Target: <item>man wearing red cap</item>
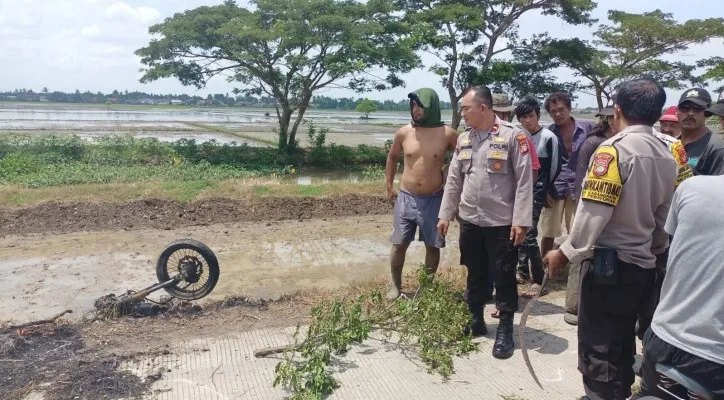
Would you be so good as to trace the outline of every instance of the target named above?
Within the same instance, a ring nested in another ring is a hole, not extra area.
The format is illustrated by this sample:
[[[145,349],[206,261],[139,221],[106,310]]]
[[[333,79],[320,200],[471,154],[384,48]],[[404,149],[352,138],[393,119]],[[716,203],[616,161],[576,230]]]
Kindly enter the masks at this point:
[[[668,135],[675,138],[679,138],[681,133],[681,129],[677,114],[678,110],[677,106],[669,106],[666,110],[662,116],[659,121],[660,126],[659,131],[664,134]]]

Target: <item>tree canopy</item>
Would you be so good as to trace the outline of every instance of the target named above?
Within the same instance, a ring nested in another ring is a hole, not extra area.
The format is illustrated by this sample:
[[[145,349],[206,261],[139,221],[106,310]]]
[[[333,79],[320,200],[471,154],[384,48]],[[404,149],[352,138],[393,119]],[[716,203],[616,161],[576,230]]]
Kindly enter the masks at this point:
[[[697,64],[698,67],[702,67],[707,69],[706,72],[699,78],[704,82],[708,81],[717,83],[721,82],[723,84],[714,90],[718,92],[724,91],[724,57],[716,56],[702,60],[700,60]]]
[[[141,81],[148,82],[167,77],[176,77],[182,84],[203,87],[212,77],[222,74],[231,82],[237,82],[241,87],[237,92],[253,95],[264,94],[276,99],[279,124],[279,145],[281,149],[293,150],[296,146],[296,132],[315,92],[327,87],[348,88],[361,92],[372,89],[383,90],[404,84],[397,75],[417,66],[419,60],[412,47],[409,35],[409,25],[397,18],[395,5],[389,0],[369,0],[364,3],[351,0],[252,0],[253,11],[239,6],[232,0],[227,0],[222,5],[201,7],[178,14],[150,28],[150,33],[156,36],[147,46],[136,51],[146,68]],[[372,74],[374,70],[386,71],[385,77]],[[291,124],[292,116],[296,111],[296,120]]]
[[[611,9],[607,15],[611,25],[601,25],[595,33],[595,38],[591,43],[577,38],[551,41],[541,46],[539,56],[543,59],[554,60],[571,69],[586,82],[582,89],[588,89],[596,98],[600,109],[611,100],[615,87],[624,81],[644,76],[652,78],[669,88],[683,88],[686,82],[695,83],[702,81],[693,74],[698,64],[667,60],[665,56],[685,51],[690,45],[703,43],[713,38],[724,36],[724,18],[712,18],[704,20],[694,19],[680,23],[674,20],[672,14],[657,10],[640,14],[628,13]],[[716,78],[716,69],[714,69],[710,78]]]
[[[369,118],[369,113],[377,111],[377,104],[374,100],[366,99],[362,101],[356,106],[356,111],[359,112],[364,113],[364,118],[367,119]]]
[[[526,13],[538,12],[544,15],[554,15],[571,24],[589,24],[593,22],[589,14],[597,4],[589,0],[395,0],[406,12],[405,20],[413,24],[417,45],[436,57],[439,62],[429,68],[440,76],[453,107],[452,127],[456,129],[460,121],[458,103],[465,88],[476,85],[497,83],[502,88],[514,89],[518,95],[534,95],[550,88],[540,88],[536,83],[555,81],[545,71],[521,57],[511,61],[500,60],[501,54],[530,45],[527,41],[519,39],[517,20]]]

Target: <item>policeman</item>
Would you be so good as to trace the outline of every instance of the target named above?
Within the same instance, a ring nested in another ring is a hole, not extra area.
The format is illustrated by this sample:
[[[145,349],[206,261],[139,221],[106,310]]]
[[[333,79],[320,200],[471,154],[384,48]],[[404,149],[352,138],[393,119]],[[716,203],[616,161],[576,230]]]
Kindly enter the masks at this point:
[[[449,223],[459,210],[461,263],[468,268],[466,298],[472,315],[471,330],[474,337],[487,334],[483,316],[483,308],[488,296],[486,288],[490,268],[495,270],[496,306],[500,313],[500,320],[492,353],[495,358],[510,358],[514,352],[513,331],[513,315],[518,307],[517,283],[516,279],[517,247],[523,240],[532,223],[532,207],[533,181],[529,142],[525,134],[513,125],[497,117],[492,111],[492,96],[488,87],[480,86],[469,89],[462,99],[462,115],[469,129],[459,136],[450,167],[440,210],[438,228],[443,235],[447,234]]]
[[[659,118],[666,99],[665,90],[657,83],[646,78],[622,83],[614,100],[614,127],[619,133],[601,144],[592,157],[570,235],[560,248],[547,254],[544,261],[552,278],[568,262],[582,262],[578,328],[578,368],[582,375],[587,399],[626,400],[631,394],[631,386],[634,381],[635,327],[638,316],[646,311],[654,290],[656,259],[665,250],[668,240],[664,227],[678,174],[677,163],[667,145],[654,134],[653,126]]]

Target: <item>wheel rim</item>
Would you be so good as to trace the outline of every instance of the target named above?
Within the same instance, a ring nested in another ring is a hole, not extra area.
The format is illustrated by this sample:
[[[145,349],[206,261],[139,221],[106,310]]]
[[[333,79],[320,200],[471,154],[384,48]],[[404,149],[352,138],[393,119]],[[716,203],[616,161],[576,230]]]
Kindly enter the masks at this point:
[[[182,248],[173,252],[168,258],[164,267],[164,272],[169,279],[176,277],[180,278],[178,283],[170,288],[178,292],[191,295],[201,290],[208,284],[210,279],[209,272],[209,263],[203,255],[194,249]]]

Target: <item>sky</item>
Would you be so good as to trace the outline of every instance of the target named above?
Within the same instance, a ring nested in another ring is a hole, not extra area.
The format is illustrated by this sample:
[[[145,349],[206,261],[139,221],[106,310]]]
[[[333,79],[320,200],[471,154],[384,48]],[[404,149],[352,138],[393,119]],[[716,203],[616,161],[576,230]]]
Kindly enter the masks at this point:
[[[45,86],[51,91],[74,91],[111,92],[115,90],[137,90],[152,93],[185,93],[204,97],[210,93],[231,93],[235,85],[221,78],[213,79],[205,88],[185,87],[172,78],[145,84],[139,82],[143,65],[133,51],[149,43],[148,27],[178,12],[204,5],[221,4],[220,0],[0,0],[0,54],[4,55],[0,64],[0,91],[24,88],[39,91]],[[637,12],[651,11],[657,8],[670,13],[679,21],[724,16],[724,2],[707,0],[600,0],[593,16],[604,22],[609,9]],[[319,94],[336,97],[366,97],[378,100],[401,100],[406,98],[406,94],[421,85],[435,89],[444,101],[448,98],[437,76],[426,69],[435,62],[432,56],[423,55],[423,67],[402,76],[407,83],[406,87],[359,95],[344,89],[329,89]],[[520,36],[524,38],[546,30],[552,37],[591,39],[594,27],[568,25],[556,18],[529,12],[519,20]],[[693,63],[700,58],[724,54],[724,42],[717,40],[703,45],[691,47],[688,51],[672,58],[688,63]],[[579,93],[577,103],[581,107],[596,105],[593,97]],[[674,104],[683,91],[667,90],[669,104]],[[555,70],[561,80],[573,80],[572,73],[563,69]],[[237,1],[241,6],[246,1]]]

